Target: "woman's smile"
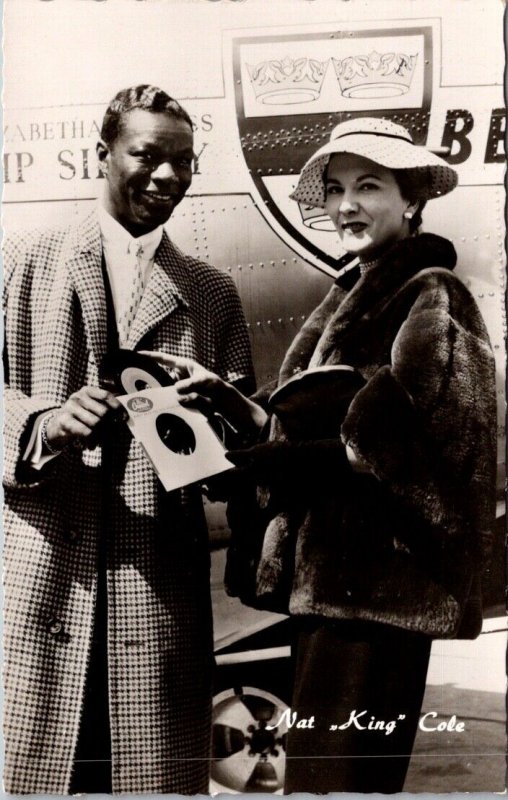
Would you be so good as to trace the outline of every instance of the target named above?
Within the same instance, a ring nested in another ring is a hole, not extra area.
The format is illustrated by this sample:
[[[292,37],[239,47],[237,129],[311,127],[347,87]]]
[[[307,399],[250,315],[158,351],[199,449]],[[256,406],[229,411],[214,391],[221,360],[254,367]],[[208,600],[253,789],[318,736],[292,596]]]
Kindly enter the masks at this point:
[[[354,234],[358,234],[364,231],[367,227],[367,223],[358,221],[347,221],[342,223],[341,227],[346,233],[350,232]]]
[[[352,154],[342,153],[331,157],[326,176],[326,210],[338,231],[341,242],[346,251],[356,254],[361,258],[371,258],[380,254],[395,242],[409,235],[409,221],[404,215],[409,210],[416,210],[416,206],[403,197],[394,175],[392,171],[363,157]]]

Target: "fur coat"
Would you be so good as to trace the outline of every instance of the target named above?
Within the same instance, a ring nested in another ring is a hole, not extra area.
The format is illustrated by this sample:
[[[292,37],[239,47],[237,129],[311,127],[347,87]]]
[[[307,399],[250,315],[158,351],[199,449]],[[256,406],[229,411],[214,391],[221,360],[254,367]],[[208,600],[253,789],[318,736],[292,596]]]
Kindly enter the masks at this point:
[[[280,371],[279,386],[300,370],[323,365],[348,364],[358,369],[366,382],[351,401],[340,429],[336,429],[337,448],[348,444],[369,470],[365,473],[349,471],[322,482],[320,491],[296,492],[286,507],[272,510],[269,495],[258,490],[256,508],[246,513],[234,505],[230,511],[233,533],[226,575],[228,590],[252,605],[297,615],[376,621],[438,637],[476,637],[481,627],[480,576],[493,525],[495,502],[495,368],[486,328],[471,294],[452,272],[457,257],[451,242],[430,233],[397,242],[378,264],[359,277],[357,268],[334,286],[306,322],[289,349]],[[276,416],[271,419],[270,440],[281,441],[289,438]]]

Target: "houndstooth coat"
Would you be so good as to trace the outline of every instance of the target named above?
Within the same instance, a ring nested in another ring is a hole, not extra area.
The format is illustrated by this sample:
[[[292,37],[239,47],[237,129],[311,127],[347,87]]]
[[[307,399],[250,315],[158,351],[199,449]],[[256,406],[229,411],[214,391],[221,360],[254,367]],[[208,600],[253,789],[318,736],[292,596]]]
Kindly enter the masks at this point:
[[[5,614],[4,729],[6,748],[4,779],[8,793],[67,793],[79,726],[92,629],[97,578],[98,539],[101,529],[107,544],[108,648],[113,792],[188,793],[207,792],[210,724],[211,673],[213,660],[208,541],[201,500],[189,490],[165,494],[139,448],[119,423],[108,474],[103,473],[100,448],[82,452],[69,448],[36,475],[23,470],[22,457],[34,415],[59,405],[84,384],[97,384],[97,369],[106,348],[106,308],[99,227],[95,211],[80,223],[62,231],[48,231],[7,242],[4,251],[6,302],[5,483]],[[230,278],[207,264],[183,255],[164,234],[145,293],[132,327],[129,347],[149,347],[193,358],[232,382],[252,375],[248,335],[238,296]]]

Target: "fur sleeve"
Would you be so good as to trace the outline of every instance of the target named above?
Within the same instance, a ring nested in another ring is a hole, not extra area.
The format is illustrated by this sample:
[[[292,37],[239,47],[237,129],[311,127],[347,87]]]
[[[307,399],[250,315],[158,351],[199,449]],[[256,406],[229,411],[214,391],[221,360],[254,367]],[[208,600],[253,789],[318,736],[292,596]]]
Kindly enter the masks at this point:
[[[342,438],[369,467],[374,474],[438,533],[458,538],[470,532],[478,544],[478,537],[486,550],[493,518],[495,498],[495,377],[494,362],[483,320],[469,292],[451,273],[440,269],[429,269],[419,273],[401,291],[411,298],[407,315],[393,342],[390,365],[382,366],[353,400],[342,428]]]

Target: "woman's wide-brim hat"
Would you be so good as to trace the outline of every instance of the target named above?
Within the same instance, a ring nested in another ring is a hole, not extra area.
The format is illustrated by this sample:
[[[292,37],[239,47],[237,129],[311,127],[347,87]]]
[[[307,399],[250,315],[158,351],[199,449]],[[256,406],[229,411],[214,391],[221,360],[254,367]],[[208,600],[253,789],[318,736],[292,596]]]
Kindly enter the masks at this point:
[[[323,146],[307,161],[302,170],[296,188],[289,197],[310,206],[323,208],[325,204],[325,189],[323,173],[331,155],[349,153],[364,157],[386,168],[394,170],[408,170],[414,174],[415,183],[418,187],[418,196],[425,200],[442,196],[453,190],[458,182],[458,173],[441,158],[426,148],[415,145],[408,130],[402,126],[387,120],[379,118],[363,117],[338,124],[332,131],[329,142]]]

